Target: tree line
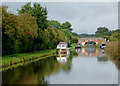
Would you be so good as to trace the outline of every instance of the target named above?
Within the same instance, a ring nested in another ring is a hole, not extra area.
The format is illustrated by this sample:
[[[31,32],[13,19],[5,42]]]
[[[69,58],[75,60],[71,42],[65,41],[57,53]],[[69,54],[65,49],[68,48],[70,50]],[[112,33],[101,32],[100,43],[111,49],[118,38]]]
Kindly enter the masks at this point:
[[[85,33],[81,34],[78,34],[74,32],[75,33],[71,33],[75,36],[77,36],[81,38],[82,37],[97,37],[106,38],[106,40],[112,41],[116,41],[120,40],[120,29],[112,30],[107,29],[109,28],[103,27],[98,27],[96,32],[94,33],[96,34],[89,34]]]
[[[48,49],[52,49],[56,48],[57,44],[61,41],[67,42],[69,45],[74,42],[77,42],[78,38],[78,37],[73,36],[71,31],[74,30],[71,28],[71,24],[67,21],[61,24],[60,23],[59,21],[55,20],[47,20],[47,14],[48,14],[46,6],[45,8],[43,7],[38,3],[34,3],[32,7],[31,4],[32,3],[27,3],[23,6],[22,6],[20,10],[16,10],[18,11],[18,14],[13,14],[7,11],[8,6],[2,6],[2,54],[5,55],[7,54],[22,53],[36,51],[38,51]]]
[[[107,29],[109,28],[104,27],[100,27],[96,29],[98,30],[95,32],[95,37],[99,37],[106,38],[106,40],[112,41],[116,41],[120,40],[120,29],[112,30]]]

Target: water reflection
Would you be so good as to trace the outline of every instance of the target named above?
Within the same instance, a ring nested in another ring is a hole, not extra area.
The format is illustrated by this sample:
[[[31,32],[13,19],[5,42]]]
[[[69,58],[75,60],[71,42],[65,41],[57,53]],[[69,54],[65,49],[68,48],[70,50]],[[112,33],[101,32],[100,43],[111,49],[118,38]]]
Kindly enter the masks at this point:
[[[105,51],[102,49],[98,49],[90,47],[91,48],[82,48],[76,49],[77,54],[83,56],[91,56],[89,57],[93,56],[97,56],[100,57],[105,56]]]
[[[69,54],[57,54],[57,58],[56,56],[58,62],[61,64],[66,64],[68,60],[69,56]]]
[[[103,50],[90,48],[84,49],[86,48],[82,48],[80,49],[72,50],[71,49],[70,54],[57,54],[57,56],[52,56],[48,58],[41,60],[19,67],[7,70],[3,72],[2,73],[3,77],[2,78],[2,83],[5,84],[67,84],[76,84],[74,83],[81,84],[93,84],[98,83],[96,84],[112,83],[116,83],[116,75],[117,77],[116,70],[113,64],[107,60],[106,60],[105,53]],[[109,63],[102,65],[98,62],[104,62],[107,61]],[[98,57],[96,58],[88,58],[90,57]]]

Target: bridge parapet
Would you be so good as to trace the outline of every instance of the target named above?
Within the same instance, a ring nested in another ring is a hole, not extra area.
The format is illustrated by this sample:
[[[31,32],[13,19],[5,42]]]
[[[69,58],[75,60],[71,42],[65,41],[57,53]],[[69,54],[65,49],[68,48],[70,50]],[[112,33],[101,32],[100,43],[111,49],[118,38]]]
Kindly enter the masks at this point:
[[[100,42],[105,42],[107,40],[103,38],[97,38],[93,37],[95,38],[78,38],[78,43],[83,45],[84,46],[86,42],[91,41],[95,42],[97,44]]]

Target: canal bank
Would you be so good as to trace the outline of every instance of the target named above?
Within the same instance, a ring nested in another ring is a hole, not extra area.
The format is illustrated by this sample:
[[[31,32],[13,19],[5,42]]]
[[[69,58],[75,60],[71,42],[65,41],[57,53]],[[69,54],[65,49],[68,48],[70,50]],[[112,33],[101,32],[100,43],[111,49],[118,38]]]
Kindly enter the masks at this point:
[[[0,67],[0,71],[5,71],[3,70],[11,69],[11,68],[20,66],[34,62],[42,59],[48,58],[48,57],[56,55],[56,49],[54,49],[50,50],[38,51],[26,53],[21,53],[10,55],[8,55],[2,56],[2,60],[0,64],[1,64]],[[73,49],[75,47],[75,43],[71,44],[72,45],[68,48],[70,49]]]

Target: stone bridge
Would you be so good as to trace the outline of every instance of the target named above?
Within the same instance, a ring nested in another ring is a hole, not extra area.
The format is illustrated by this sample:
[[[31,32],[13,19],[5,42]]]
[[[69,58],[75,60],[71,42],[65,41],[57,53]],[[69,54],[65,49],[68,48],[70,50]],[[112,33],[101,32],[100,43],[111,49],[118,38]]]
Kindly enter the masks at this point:
[[[107,40],[103,38],[97,38],[93,37],[95,38],[78,38],[78,44],[82,44],[84,46],[87,42],[91,41],[96,43],[94,44],[102,43],[100,42],[105,42]]]

